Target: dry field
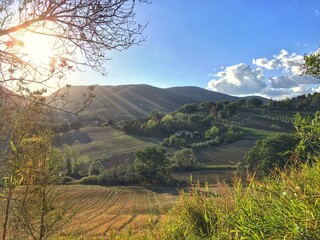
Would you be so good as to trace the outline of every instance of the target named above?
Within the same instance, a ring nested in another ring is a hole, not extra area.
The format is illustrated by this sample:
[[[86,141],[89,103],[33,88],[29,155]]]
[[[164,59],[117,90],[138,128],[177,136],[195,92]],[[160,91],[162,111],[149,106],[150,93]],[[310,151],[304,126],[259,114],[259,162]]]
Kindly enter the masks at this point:
[[[196,151],[196,156],[199,162],[209,165],[235,165],[242,161],[245,155],[254,145],[256,141],[257,140],[240,140],[233,143],[227,145],[223,145],[218,147],[213,147]]]
[[[82,236],[86,239],[103,239],[111,232],[126,230],[135,231],[144,228],[149,224],[153,224],[157,222],[164,216],[164,212],[174,205],[178,196],[177,190],[170,188],[153,188],[148,189],[143,187],[111,187],[89,186],[79,186],[75,185],[61,187],[63,198],[66,202],[72,206],[71,211],[75,211],[75,215],[70,222],[66,225],[62,231],[61,236]]]

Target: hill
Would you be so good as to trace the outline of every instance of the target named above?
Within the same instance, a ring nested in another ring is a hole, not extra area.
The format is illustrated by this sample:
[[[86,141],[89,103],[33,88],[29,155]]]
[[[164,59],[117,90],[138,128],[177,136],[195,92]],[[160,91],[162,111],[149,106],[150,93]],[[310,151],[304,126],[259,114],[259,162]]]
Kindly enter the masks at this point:
[[[84,114],[96,115],[119,120],[124,119],[131,119],[148,115],[148,114],[154,110],[158,110],[164,112],[170,112],[187,103],[200,103],[206,101],[226,101],[235,102],[242,98],[240,98],[212,91],[197,87],[176,87],[164,89],[142,84],[140,85],[101,86],[97,85],[94,90],[95,98],[89,109]],[[83,94],[88,91],[86,86],[72,86],[69,90],[68,96],[70,102],[66,107],[72,108],[73,104],[81,103]],[[67,89],[60,89],[60,94],[65,92]],[[261,98],[265,101],[268,99]]]

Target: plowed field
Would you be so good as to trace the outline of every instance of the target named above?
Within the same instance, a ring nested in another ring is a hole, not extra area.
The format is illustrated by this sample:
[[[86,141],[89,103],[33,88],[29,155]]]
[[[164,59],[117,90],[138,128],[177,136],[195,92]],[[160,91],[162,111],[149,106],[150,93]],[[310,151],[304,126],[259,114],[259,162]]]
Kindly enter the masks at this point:
[[[71,222],[66,225],[62,231],[62,235],[77,235],[85,237],[86,239],[103,238],[110,232],[125,230],[129,230],[134,231],[146,227],[147,224],[158,222],[163,216],[165,211],[171,207],[177,201],[177,190],[168,188],[161,188],[161,193],[157,188],[149,189],[141,187],[110,187],[88,186],[66,186],[61,188],[63,195],[63,199],[73,206],[71,210],[76,213]]]

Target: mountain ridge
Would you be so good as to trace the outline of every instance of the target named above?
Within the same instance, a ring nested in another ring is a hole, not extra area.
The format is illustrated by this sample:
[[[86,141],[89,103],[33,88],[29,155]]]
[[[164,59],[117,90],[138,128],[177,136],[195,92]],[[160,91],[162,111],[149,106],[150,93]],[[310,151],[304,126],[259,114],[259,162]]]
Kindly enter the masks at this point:
[[[96,97],[94,99],[89,109],[84,112],[84,114],[99,115],[109,119],[129,119],[142,117],[150,114],[154,109],[163,112],[170,112],[187,103],[199,103],[207,101],[226,101],[235,102],[241,99],[248,99],[256,97],[262,99],[265,103],[269,100],[258,96],[242,97],[237,97],[193,86],[188,86],[165,88],[160,88],[144,84],[131,84],[127,85],[118,85],[114,86],[110,85],[95,85],[94,93]],[[71,105],[81,101],[83,93],[87,91],[88,86],[72,86],[69,90],[68,94],[71,108]],[[68,90],[65,88],[58,90],[62,93]]]

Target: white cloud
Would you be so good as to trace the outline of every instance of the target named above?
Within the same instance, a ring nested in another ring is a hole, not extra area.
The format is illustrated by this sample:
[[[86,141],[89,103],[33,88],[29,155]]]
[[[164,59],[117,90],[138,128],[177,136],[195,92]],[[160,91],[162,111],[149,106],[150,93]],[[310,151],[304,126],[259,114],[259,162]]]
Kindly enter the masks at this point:
[[[318,9],[317,9],[314,11],[317,16],[320,16],[320,10]]]
[[[302,74],[300,67],[304,62],[303,56],[295,53],[288,53],[286,50],[282,49],[279,54],[275,55],[270,59],[264,57],[255,59],[252,60],[253,67],[243,63],[227,67],[213,76],[215,78],[208,83],[208,89],[232,95],[250,95],[255,94],[275,98],[284,98],[312,92],[316,90],[320,91],[320,81],[312,77],[303,75]]]
[[[280,67],[278,62],[275,60],[274,59],[269,61],[267,58],[260,58],[258,59],[253,59],[253,64],[257,65],[257,66],[265,68],[271,70],[271,69],[275,69]]]
[[[280,55],[275,55],[275,57],[274,55],[275,59],[279,60],[287,56],[288,54],[288,52],[286,50],[282,49],[279,54]]]
[[[266,83],[264,82],[264,78],[263,73],[261,69],[252,69],[250,66],[243,63],[232,66],[226,67],[225,70],[217,73],[216,76],[219,79],[211,80],[208,84],[208,89],[233,95],[253,94],[258,93],[264,88],[266,87]]]

